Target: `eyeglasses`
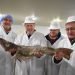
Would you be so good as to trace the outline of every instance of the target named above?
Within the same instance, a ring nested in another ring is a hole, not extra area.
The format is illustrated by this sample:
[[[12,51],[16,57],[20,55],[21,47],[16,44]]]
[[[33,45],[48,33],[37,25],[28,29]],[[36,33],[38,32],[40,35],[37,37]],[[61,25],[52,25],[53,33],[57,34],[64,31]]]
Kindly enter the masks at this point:
[[[66,31],[70,31],[68,30],[74,31],[75,29],[75,28],[66,28]]]

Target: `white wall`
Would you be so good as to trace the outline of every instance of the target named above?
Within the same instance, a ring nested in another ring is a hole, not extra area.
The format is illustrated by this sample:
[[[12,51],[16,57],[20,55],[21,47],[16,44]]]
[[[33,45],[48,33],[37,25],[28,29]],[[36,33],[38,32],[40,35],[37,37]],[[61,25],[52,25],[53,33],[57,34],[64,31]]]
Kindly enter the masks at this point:
[[[25,30],[23,25],[13,25],[12,27],[14,31],[18,34],[22,33],[24,30]],[[49,26],[36,26],[36,30],[39,32],[43,33],[45,35],[49,32],[48,27]],[[61,31],[64,36],[66,36],[66,31],[65,33],[64,27],[61,27]]]

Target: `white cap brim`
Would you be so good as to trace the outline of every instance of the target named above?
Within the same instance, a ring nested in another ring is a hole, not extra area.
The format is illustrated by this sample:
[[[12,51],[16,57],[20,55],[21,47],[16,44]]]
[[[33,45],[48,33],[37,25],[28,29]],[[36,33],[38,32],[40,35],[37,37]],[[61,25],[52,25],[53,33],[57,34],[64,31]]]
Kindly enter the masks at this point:
[[[49,30],[54,29],[61,29],[59,28],[54,28],[48,27]]]

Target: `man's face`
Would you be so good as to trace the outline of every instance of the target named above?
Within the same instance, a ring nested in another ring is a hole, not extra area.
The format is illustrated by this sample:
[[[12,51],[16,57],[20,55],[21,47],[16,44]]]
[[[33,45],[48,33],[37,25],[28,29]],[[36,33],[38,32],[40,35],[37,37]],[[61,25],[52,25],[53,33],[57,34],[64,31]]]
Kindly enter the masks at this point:
[[[61,60],[62,59],[64,55],[63,52],[59,51],[57,51],[54,56],[57,60]]]
[[[60,31],[59,29],[50,29],[50,36],[55,37],[57,36]]]
[[[29,32],[33,32],[35,29],[35,23],[26,23],[25,26],[26,31]]]
[[[9,29],[11,26],[12,22],[13,21],[7,18],[5,18],[2,23],[3,27],[7,29]]]
[[[74,39],[75,37],[75,22],[70,22],[72,23],[68,23],[65,25],[66,27],[67,34],[69,39]]]

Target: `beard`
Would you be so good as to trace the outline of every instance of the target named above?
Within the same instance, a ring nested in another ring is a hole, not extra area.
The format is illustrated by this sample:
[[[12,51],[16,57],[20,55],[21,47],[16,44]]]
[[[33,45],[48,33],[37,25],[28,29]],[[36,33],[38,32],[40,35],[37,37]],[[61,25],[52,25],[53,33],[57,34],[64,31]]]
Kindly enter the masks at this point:
[[[9,32],[11,29],[11,25],[5,25],[7,26],[3,26],[4,30],[7,32]]]

